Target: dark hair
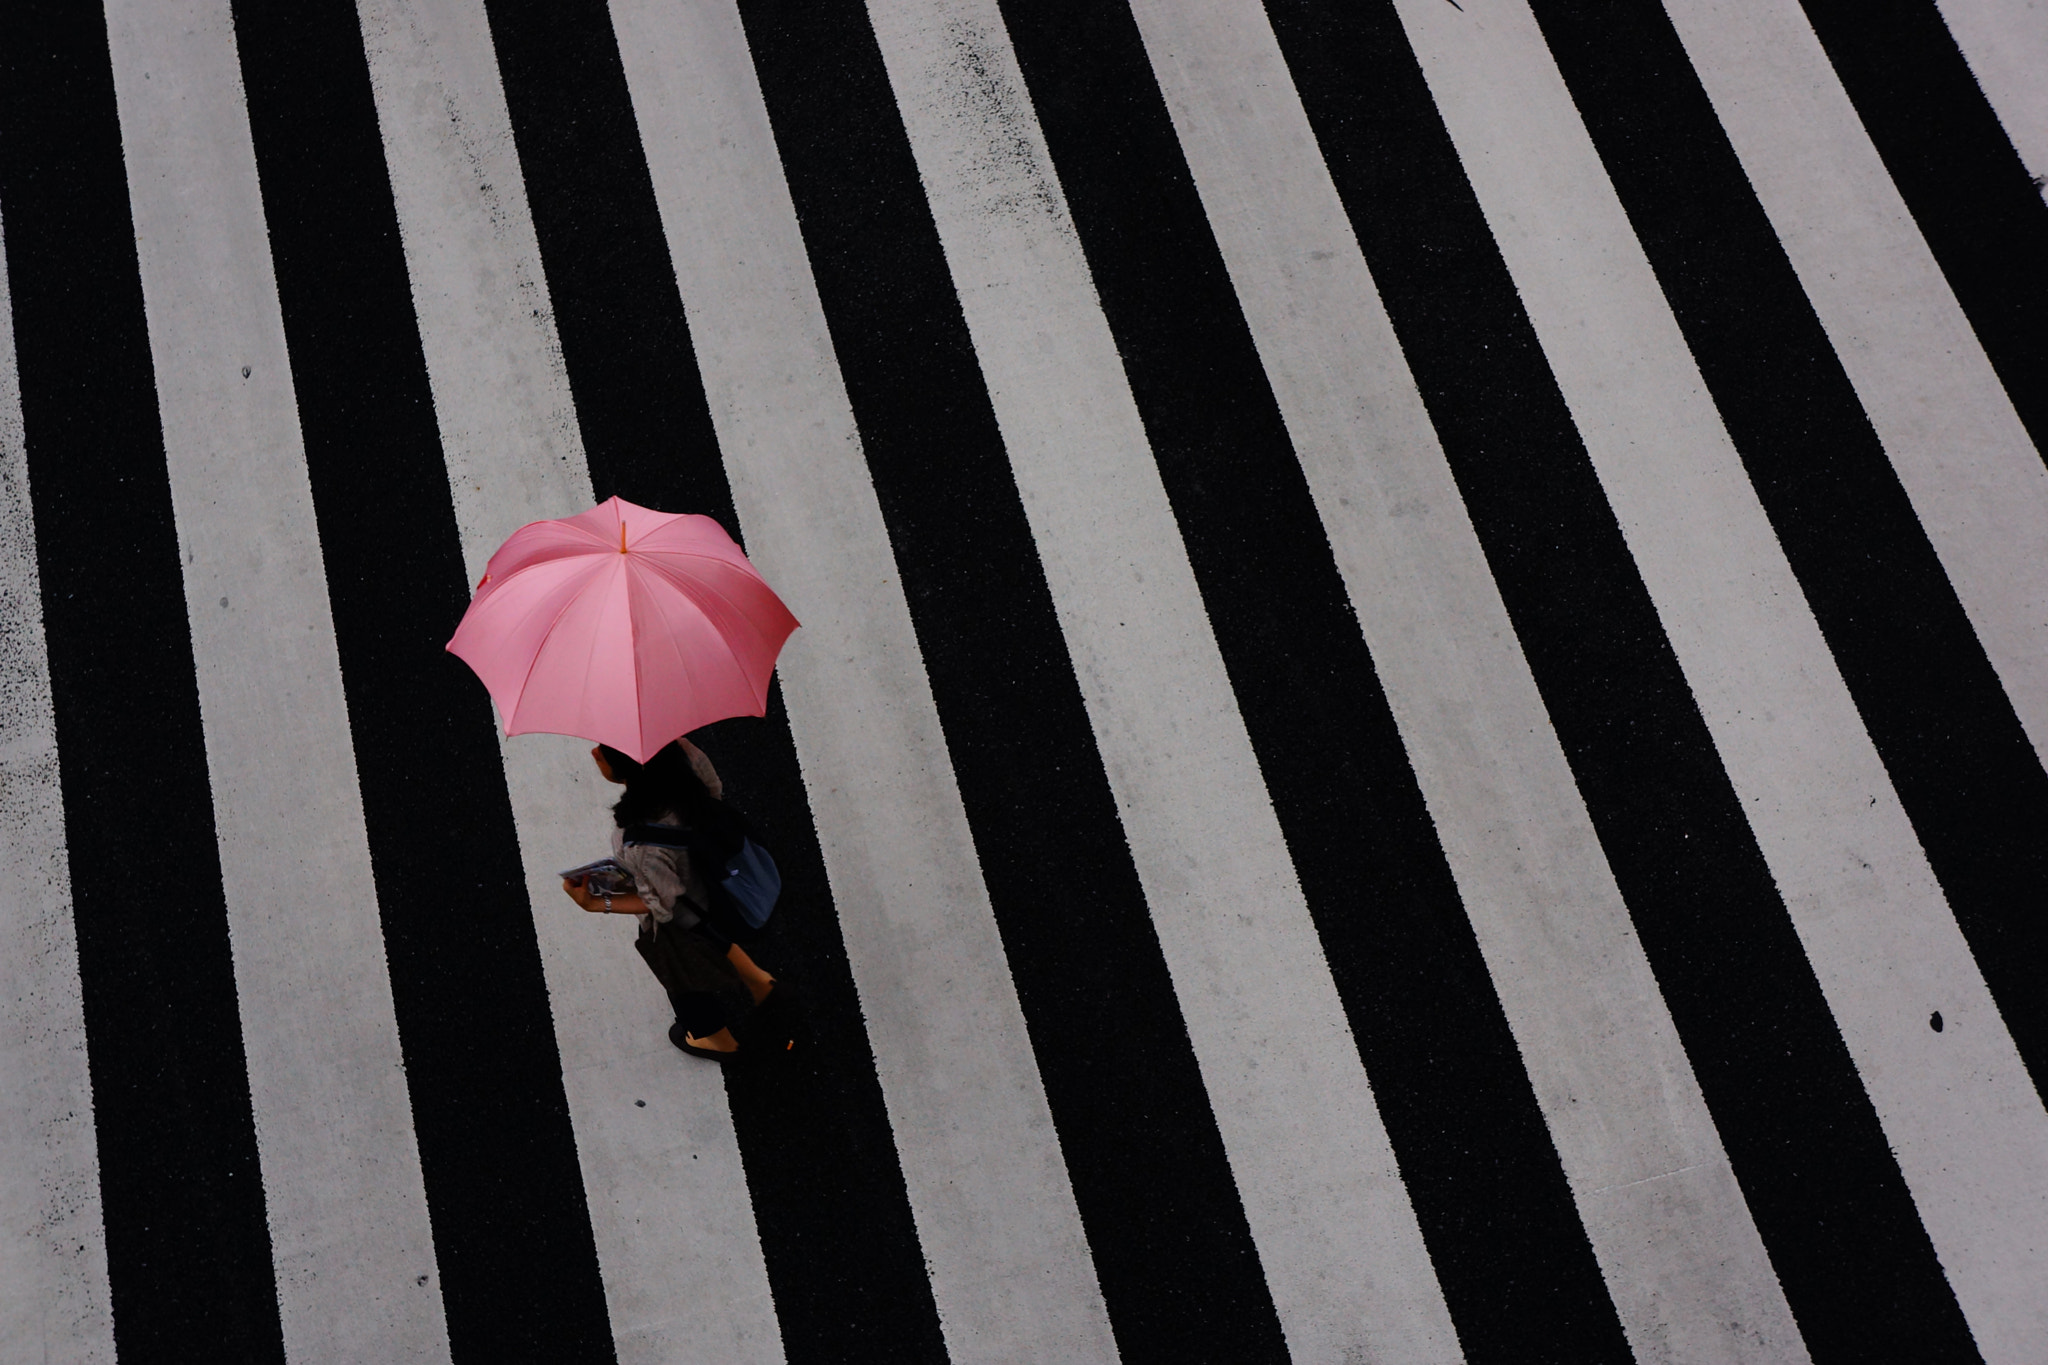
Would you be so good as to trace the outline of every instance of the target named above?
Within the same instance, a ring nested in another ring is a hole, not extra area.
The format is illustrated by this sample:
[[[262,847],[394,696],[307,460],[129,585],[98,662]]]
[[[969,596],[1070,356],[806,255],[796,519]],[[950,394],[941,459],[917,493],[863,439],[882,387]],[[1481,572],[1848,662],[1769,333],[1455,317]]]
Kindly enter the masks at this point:
[[[692,767],[688,756],[679,743],[671,741],[642,764],[609,746],[599,745],[612,774],[624,782],[625,791],[613,807],[614,822],[620,828],[655,822],[673,811],[689,825],[716,811],[717,803]]]

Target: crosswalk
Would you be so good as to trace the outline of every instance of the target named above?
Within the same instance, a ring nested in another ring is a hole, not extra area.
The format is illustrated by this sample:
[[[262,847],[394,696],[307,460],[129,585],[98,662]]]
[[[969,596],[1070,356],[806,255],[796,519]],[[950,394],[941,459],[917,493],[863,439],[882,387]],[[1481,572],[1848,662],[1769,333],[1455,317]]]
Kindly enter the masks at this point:
[[[501,538],[498,525],[570,515],[595,499],[546,296],[483,10],[391,4],[361,11],[377,124],[357,131],[367,141],[381,129],[429,382],[432,386],[468,582],[476,582]],[[679,1359],[693,1349],[739,1361],[773,1358],[776,1326],[758,1245],[687,1235],[703,1220],[744,1228],[751,1220],[738,1144],[716,1088],[665,1085],[668,1060],[657,1002],[619,999],[616,947],[565,917],[536,916],[549,999],[611,1323],[622,1358]],[[515,825],[534,903],[559,894],[548,872],[588,857],[588,827],[604,820],[587,780],[563,781],[585,758],[575,741],[547,739],[538,747],[509,741],[502,748]],[[631,1268],[660,1265],[691,1282],[722,1283],[730,1291],[694,1305],[676,1301],[670,1276],[648,1277]]]
[[[2024,53],[2048,49],[2034,0],[1665,0],[867,0],[309,0],[21,0],[0,25],[0,1067],[0,1360],[584,1361],[2036,1362],[2048,1354],[2048,922],[2048,388],[2048,144]],[[627,934],[572,913],[550,872],[590,857],[609,800],[576,739],[496,736],[484,691],[442,648],[490,551],[515,527],[611,496],[722,519],[799,617],[766,718],[714,725],[701,740],[783,864],[787,902],[762,960],[804,990],[816,1035],[800,1059],[716,1075],[679,1055]]]

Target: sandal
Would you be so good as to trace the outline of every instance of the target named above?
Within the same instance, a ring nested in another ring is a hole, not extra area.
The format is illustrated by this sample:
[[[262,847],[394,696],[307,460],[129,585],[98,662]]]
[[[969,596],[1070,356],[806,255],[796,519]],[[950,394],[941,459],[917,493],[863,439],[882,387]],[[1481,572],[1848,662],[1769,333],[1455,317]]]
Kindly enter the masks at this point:
[[[701,1046],[694,1042],[681,1023],[677,1022],[671,1026],[668,1036],[673,1045],[688,1054],[718,1063],[728,1063],[739,1057],[739,1050],[721,1050]]]

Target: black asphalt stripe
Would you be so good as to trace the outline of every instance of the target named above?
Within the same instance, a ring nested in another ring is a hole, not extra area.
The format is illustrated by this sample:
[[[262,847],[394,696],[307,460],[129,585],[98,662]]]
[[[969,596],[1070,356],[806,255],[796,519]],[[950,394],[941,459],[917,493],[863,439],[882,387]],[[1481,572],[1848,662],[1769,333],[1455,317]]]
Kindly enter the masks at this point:
[[[2048,1064],[2048,919],[2048,784],[2034,753],[1668,20],[1661,8],[1612,0],[1535,0],[1535,13],[1726,424],[2012,1032],[2038,1081]],[[1809,1172],[1760,1163],[1749,1198],[1816,1359],[1869,1360],[1894,1347],[1905,1323],[1960,1350],[1969,1335],[1882,1136],[1843,1056],[1818,1086],[1811,1077],[1792,1085],[1810,1106],[1824,1087],[1828,1106],[1801,1112],[1759,1093],[1761,1151],[1783,1142],[1768,1131],[1784,1124],[1832,1136],[1837,1150]],[[1732,1148],[1737,1122],[1719,1120]]]
[[[242,1041],[197,688],[104,22],[98,6],[20,2],[0,7],[0,187],[68,840],[116,1346],[123,1361],[283,1360],[282,1336]],[[118,875],[109,875],[107,830],[119,826]]]
[[[487,10],[595,491],[667,510],[713,515],[735,536],[740,534],[659,217],[607,8],[593,0],[488,0]]]
[[[942,1333],[779,687],[766,718],[726,721],[696,737],[710,753],[734,802],[758,825],[785,878],[782,907],[751,955],[804,993],[812,1026],[791,1066],[727,1070],[726,1085],[787,1358],[796,1365],[945,1359]],[[488,8],[523,172],[596,493],[669,510],[707,513],[738,533],[731,494],[710,418],[609,15],[602,2],[491,4]],[[657,989],[650,980],[619,982],[620,992]]]
[[[2048,173],[2048,166],[2024,167],[1932,0],[1802,0],[1806,13],[1859,116],[2033,439],[2036,449],[2048,459],[2048,203],[2031,175]]]
[[[486,694],[444,644],[468,603],[464,566],[355,8],[345,0],[242,0],[234,6],[236,33],[339,650],[398,1023],[455,1360],[611,1361],[611,1335],[507,789]]]
[[[1514,1040],[1464,909],[1132,17],[1122,0],[1005,0],[1004,15],[1206,604],[1210,620],[1460,1337],[1471,1360],[1525,1355],[1535,1339],[1568,1360],[1627,1359],[1628,1350]]]
[[[1971,1358],[1974,1353],[1944,1284],[1930,1274],[1927,1242],[1791,923],[1631,558],[1391,4],[1341,5],[1325,0],[1268,0],[1268,8],[1317,137],[1429,409],[1521,641],[1740,1183],[1816,1359]]]
[[[1284,1361],[1286,1348],[1104,771],[1014,479],[874,36],[858,3],[744,0],[740,9],[827,318],[899,567],[981,864],[1118,1344],[1127,1361]]]

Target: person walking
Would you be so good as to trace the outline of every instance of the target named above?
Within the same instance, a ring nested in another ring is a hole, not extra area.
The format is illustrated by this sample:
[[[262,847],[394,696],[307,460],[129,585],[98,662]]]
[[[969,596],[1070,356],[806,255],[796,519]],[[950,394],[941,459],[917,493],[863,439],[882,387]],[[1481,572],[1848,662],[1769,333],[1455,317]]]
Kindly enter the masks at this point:
[[[706,919],[710,890],[685,848],[658,844],[626,844],[626,830],[641,825],[720,829],[735,818],[722,807],[723,786],[708,756],[686,739],[676,739],[641,763],[602,743],[590,751],[602,777],[626,789],[613,808],[612,857],[631,874],[635,890],[606,894],[592,890],[583,880],[564,880],[563,889],[585,912],[637,914],[640,921],[635,947],[669,996],[676,1017],[668,1037],[682,1052],[722,1063],[738,1056],[740,1044],[731,1027],[768,1001],[777,988],[776,979],[756,965],[742,947],[719,934]]]

